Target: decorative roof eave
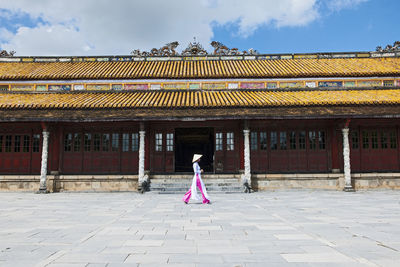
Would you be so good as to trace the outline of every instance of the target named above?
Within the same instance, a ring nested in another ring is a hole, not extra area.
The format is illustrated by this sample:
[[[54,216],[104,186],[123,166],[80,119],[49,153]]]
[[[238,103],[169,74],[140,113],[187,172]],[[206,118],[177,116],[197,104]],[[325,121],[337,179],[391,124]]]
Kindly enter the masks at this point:
[[[24,63],[35,62],[39,63],[72,62],[139,62],[146,61],[150,62],[159,61],[208,61],[243,60],[279,60],[302,59],[330,59],[343,58],[347,59],[354,58],[387,58],[400,57],[400,51],[376,51],[374,52],[337,52],[317,53],[275,54],[240,55],[206,55],[176,56],[148,56],[140,57],[129,55],[124,55],[84,56],[22,56],[0,57],[0,62],[19,63]]]
[[[202,61],[196,62],[188,61],[162,62],[158,61],[148,62],[84,62],[22,63],[0,63],[0,80],[60,80],[115,79],[129,79],[133,80],[148,79],[204,79],[271,78],[300,78],[323,77],[347,77],[400,76],[400,57],[379,59],[375,58],[333,59],[324,59],[262,60],[217,61]]]
[[[74,93],[10,93],[4,92],[0,94],[0,109],[13,110],[59,109],[63,110],[74,109],[101,109],[105,110],[117,108],[128,109],[186,109],[249,108],[290,107],[343,106],[400,105],[400,89],[382,89],[378,90],[320,90],[298,91],[228,91],[145,91],[92,93],[88,92]]]
[[[110,122],[162,120],[169,121],[186,121],[190,120],[197,121],[220,120],[266,119],[318,119],[359,118],[400,119],[400,105],[394,105],[376,106],[370,105],[361,107],[357,106],[336,106],[294,107],[251,108],[227,108],[205,109],[188,109],[184,112],[175,109],[171,110],[159,109],[116,109],[94,110],[62,110],[58,109],[32,110],[4,110],[0,109],[0,122]]]

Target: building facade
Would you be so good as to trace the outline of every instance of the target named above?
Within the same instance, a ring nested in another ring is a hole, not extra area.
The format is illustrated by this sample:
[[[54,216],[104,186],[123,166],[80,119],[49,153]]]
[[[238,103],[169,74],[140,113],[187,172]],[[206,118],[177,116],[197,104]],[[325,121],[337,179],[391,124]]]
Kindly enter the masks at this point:
[[[61,190],[136,190],[141,182],[156,176],[170,177],[191,174],[191,158],[194,153],[204,154],[202,165],[207,177],[226,175],[251,183],[254,188],[267,189],[295,187],[340,189],[377,188],[400,188],[400,52],[366,52],[357,53],[302,54],[288,55],[204,55],[188,54],[182,56],[66,57],[0,57],[0,189],[5,190],[37,190],[40,182],[42,190],[56,191]]]

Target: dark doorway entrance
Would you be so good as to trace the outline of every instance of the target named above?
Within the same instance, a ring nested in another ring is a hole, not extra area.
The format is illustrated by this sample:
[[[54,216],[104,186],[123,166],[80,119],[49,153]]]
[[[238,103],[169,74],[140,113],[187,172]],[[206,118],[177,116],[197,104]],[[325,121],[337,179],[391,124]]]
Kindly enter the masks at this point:
[[[200,167],[206,172],[213,172],[214,170],[213,162],[214,156],[214,144],[213,140],[214,132],[213,128],[177,128],[175,131],[176,144],[175,157],[175,172],[193,172],[192,162],[193,154],[202,154],[203,156],[200,163]]]

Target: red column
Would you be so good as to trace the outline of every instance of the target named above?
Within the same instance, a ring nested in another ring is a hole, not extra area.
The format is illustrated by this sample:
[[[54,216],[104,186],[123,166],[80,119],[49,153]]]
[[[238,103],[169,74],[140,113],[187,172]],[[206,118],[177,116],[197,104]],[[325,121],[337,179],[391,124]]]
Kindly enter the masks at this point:
[[[151,170],[150,169],[150,140],[151,142],[150,135],[150,127],[148,124],[147,127],[144,128],[146,132],[145,137],[145,171]]]
[[[238,133],[239,139],[238,137],[239,141],[240,158],[240,170],[244,170],[244,140],[243,129],[240,129]]]
[[[49,169],[50,167],[50,171],[59,171],[60,161],[61,141],[61,132],[57,124],[52,127],[49,151],[50,151],[49,155],[51,159]]]
[[[331,141],[332,150],[331,148],[332,169],[341,169],[340,158],[341,145],[341,139],[339,134],[340,134],[336,128],[335,124],[332,128],[331,133],[332,138]]]

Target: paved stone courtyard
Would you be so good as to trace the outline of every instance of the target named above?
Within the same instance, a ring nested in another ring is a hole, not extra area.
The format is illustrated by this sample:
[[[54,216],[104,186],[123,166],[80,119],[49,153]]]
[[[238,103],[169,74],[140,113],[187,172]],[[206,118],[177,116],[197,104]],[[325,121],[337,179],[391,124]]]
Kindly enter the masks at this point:
[[[292,190],[264,192],[249,194],[210,194],[212,205],[206,205],[193,203],[186,205],[180,201],[182,195],[162,195],[151,193],[141,195],[137,193],[60,193],[41,195],[30,193],[0,193],[0,266],[45,266],[58,267],[109,266],[318,266],[400,266],[400,191],[369,191],[350,193],[335,191],[318,191]]]

